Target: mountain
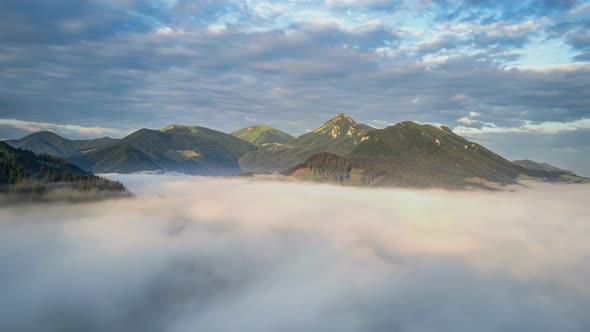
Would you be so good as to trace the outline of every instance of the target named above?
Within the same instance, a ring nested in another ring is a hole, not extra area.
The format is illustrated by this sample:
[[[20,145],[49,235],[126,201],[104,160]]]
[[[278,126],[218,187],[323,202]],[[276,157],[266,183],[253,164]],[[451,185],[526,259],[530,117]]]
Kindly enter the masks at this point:
[[[231,133],[232,135],[241,139],[257,145],[269,144],[280,143],[278,144],[286,143],[294,139],[294,137],[286,133],[276,129],[266,126],[262,125],[253,126],[244,128]]]
[[[88,140],[70,140],[49,131],[44,131],[40,132],[34,133],[17,140],[7,140],[5,142],[14,147],[20,148],[31,151],[37,154],[47,154],[55,156],[63,156],[78,151],[86,151],[106,146],[118,140],[107,137]]]
[[[298,164],[304,161],[309,157],[317,153],[326,152],[343,155],[351,152],[365,134],[374,128],[357,122],[350,117],[344,114],[338,114],[318,128],[313,131],[298,137],[284,144],[275,144],[262,146],[256,151],[250,152],[244,155],[240,160],[240,165],[244,171],[253,171],[257,172],[268,171],[276,171],[283,170]]]
[[[81,168],[100,173],[129,173],[141,171],[173,171],[196,175],[228,175],[238,173],[248,174],[280,171],[284,174],[315,181],[332,182],[350,185],[459,188],[472,187],[493,188],[523,180],[533,180],[559,182],[588,182],[588,179],[544,163],[536,163],[528,160],[511,162],[480,145],[455,134],[451,129],[406,121],[383,129],[376,129],[358,122],[344,114],[338,114],[317,129],[295,138],[267,126],[253,126],[228,134],[204,127],[171,125],[160,130],[141,129],[121,139],[69,140],[50,132],[40,132],[8,143],[38,152],[60,156]]]
[[[478,144],[467,140],[455,134],[448,127],[436,127],[428,125],[422,125],[407,121],[382,129],[372,131],[361,138],[362,142],[351,151],[350,156],[358,159],[367,158],[371,159],[378,158],[390,160],[383,171],[387,172],[390,167],[395,165],[395,169],[402,169],[411,176],[417,176],[417,183],[422,178],[429,178],[433,176],[437,178],[445,178],[445,181],[462,181],[467,178],[480,178],[495,182],[508,182],[519,175],[517,168],[509,161]]]
[[[129,194],[122,184],[99,177],[68,162],[63,159],[45,154],[37,155],[31,151],[15,148],[4,142],[0,142],[0,203],[26,200],[41,201],[57,199],[84,200],[117,196],[128,196]]]
[[[526,160],[516,160],[512,162],[515,164],[531,170],[550,171],[557,172],[561,172],[566,174],[575,175],[574,172],[567,170],[561,169],[557,167],[551,165],[547,163],[540,163],[524,159]]]
[[[107,173],[113,172],[122,173],[128,173],[140,171],[173,171],[197,175],[221,175],[241,172],[238,162],[239,158],[248,152],[256,150],[256,146],[225,133],[202,127],[172,125],[160,130],[141,129],[112,144],[100,149],[96,149],[68,159],[79,165],[94,172]]]
[[[588,180],[580,177],[572,177],[562,172],[528,169],[512,163],[482,146],[457,135],[448,128],[417,124],[412,122],[404,122],[382,129],[371,130],[360,138],[360,142],[345,156],[324,153],[313,156],[302,163],[285,171],[284,174],[319,181],[335,182],[347,184],[374,186],[437,187],[455,189],[470,187],[481,187],[491,189],[501,185],[514,183],[523,176],[533,179],[549,181],[584,182]]]

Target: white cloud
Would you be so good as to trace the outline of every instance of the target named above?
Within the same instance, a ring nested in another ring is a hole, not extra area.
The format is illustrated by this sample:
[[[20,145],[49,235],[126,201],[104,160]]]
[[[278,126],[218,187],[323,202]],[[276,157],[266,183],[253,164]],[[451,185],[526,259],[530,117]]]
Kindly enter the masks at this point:
[[[328,7],[337,8],[355,7],[370,8],[386,8],[395,6],[395,1],[389,0],[326,0],[325,2]]]
[[[579,150],[573,147],[565,146],[566,147],[562,147],[552,148],[552,150],[558,152],[575,153],[579,152]]]
[[[468,136],[473,135],[498,134],[512,133],[547,134],[557,134],[567,132],[571,132],[579,130],[585,130],[590,129],[590,119],[585,119],[569,122],[558,122],[550,121],[535,123],[526,120],[522,125],[514,127],[509,127],[497,126],[496,124],[488,122],[482,122],[464,117],[457,121],[465,125],[472,125],[476,123],[480,123],[483,125],[480,128],[460,126],[454,128],[453,131],[459,134]]]
[[[375,190],[321,185],[174,176],[129,175],[117,177],[137,192],[138,198],[80,205],[9,207],[0,210],[0,308],[5,315],[0,320],[1,331],[225,331],[289,331],[400,331],[481,332],[498,331],[589,331],[590,319],[586,313],[590,300],[588,258],[588,186],[539,185],[501,193],[424,190]]]
[[[478,123],[480,122],[477,120],[472,119],[468,117],[463,117],[459,119],[458,118],[457,122],[464,125],[471,126]]]
[[[64,134],[77,134],[85,136],[100,136],[111,135],[116,137],[123,136],[129,133],[129,131],[125,130],[101,127],[90,127],[68,124],[59,124],[39,122],[22,121],[11,119],[0,119],[0,125],[4,125],[9,126],[30,132],[47,131],[52,131]]]
[[[155,33],[159,35],[168,35],[183,34],[185,30],[181,29],[175,29],[165,26],[166,27],[161,27],[155,30]]]

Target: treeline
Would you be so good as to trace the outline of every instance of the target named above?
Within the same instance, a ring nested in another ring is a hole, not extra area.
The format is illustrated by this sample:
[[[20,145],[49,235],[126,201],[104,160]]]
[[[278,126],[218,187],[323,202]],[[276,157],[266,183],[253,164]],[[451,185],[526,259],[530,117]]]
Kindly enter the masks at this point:
[[[361,168],[360,165],[354,163],[340,156],[330,153],[320,153],[310,157],[303,163],[283,172],[284,175],[291,175],[301,169],[308,168],[314,172],[314,174],[326,180],[333,182],[344,182],[350,179],[350,174],[352,170]]]
[[[97,190],[102,191],[127,191],[122,183],[105,179],[83,170],[61,158],[56,157],[45,154],[37,155],[30,151],[12,147],[4,142],[0,142],[0,191],[9,192],[24,192],[29,191],[35,193],[41,193],[51,188],[55,188],[57,184],[65,184],[67,188],[83,191]]]
[[[461,188],[466,185],[462,172],[442,172],[427,165],[416,166],[416,165],[407,165],[391,158],[366,157],[346,158],[330,153],[320,153],[311,157],[303,163],[284,172],[285,175],[293,175],[297,170],[304,169],[308,169],[312,170],[314,174],[328,181],[338,183],[344,183],[351,179],[351,172],[355,170],[360,171],[360,185],[367,186],[389,186],[408,187],[427,188],[432,187]]]
[[[10,185],[15,184],[22,181],[25,177],[25,173],[24,168],[20,167],[14,160],[5,160],[0,151],[0,185]]]

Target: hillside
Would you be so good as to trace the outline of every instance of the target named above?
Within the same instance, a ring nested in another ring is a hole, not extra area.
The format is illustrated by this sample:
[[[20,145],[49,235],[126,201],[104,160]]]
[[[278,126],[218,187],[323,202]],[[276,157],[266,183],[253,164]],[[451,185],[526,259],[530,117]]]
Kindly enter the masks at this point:
[[[37,154],[47,154],[55,156],[65,156],[72,153],[88,151],[93,149],[105,147],[117,141],[118,140],[107,137],[87,140],[70,140],[48,131],[43,131],[41,132],[34,133],[17,140],[7,140],[5,142],[14,147],[32,151]]]
[[[97,149],[70,159],[75,163],[94,172],[107,173],[113,172],[122,173],[128,173],[140,171],[173,171],[197,175],[220,175],[236,173],[241,171],[237,160],[247,152],[255,150],[255,146],[230,135],[206,128],[173,125],[160,130],[141,129],[133,133],[113,144],[101,149]]]
[[[265,145],[256,151],[245,154],[240,160],[240,165],[244,171],[280,171],[298,164],[304,161],[312,155],[323,152],[327,152],[342,155],[350,153],[356,145],[360,143],[361,139],[372,127],[357,122],[347,115],[339,114],[333,118],[326,122],[320,127],[311,132],[298,137],[285,144],[281,144]]]
[[[392,160],[386,164],[402,170],[406,173],[420,175],[420,178],[441,178],[445,182],[453,181],[460,182],[467,178],[479,178],[501,183],[507,183],[518,176],[519,170],[511,162],[492,152],[477,143],[471,142],[455,134],[447,127],[436,127],[428,125],[421,125],[407,121],[379,130],[372,131],[362,138],[362,142],[351,151],[350,156],[358,159],[369,158],[378,158]],[[380,181],[381,176],[377,172],[375,181]],[[380,172],[388,172],[387,167]],[[422,182],[418,178],[416,182]]]
[[[230,134],[241,139],[257,145],[269,144],[280,143],[278,144],[286,143],[294,139],[294,137],[286,133],[276,129],[267,126],[261,125],[243,128]]]
[[[562,169],[551,165],[547,163],[540,163],[524,159],[526,160],[516,160],[512,162],[515,164],[531,170],[549,171],[567,173],[565,174],[575,175],[574,172],[567,170]]]
[[[570,176],[562,172],[538,170],[532,170],[516,165],[478,144],[467,140],[453,133],[449,128],[418,124],[411,122],[402,122],[384,129],[374,130],[367,133],[348,155],[344,157],[328,154],[317,154],[295,167],[289,169],[283,174],[319,181],[325,181],[368,186],[433,187],[456,189],[468,187],[494,188],[506,184],[515,183],[523,177],[545,181],[574,182],[584,182],[588,179]]]
[[[78,200],[84,200],[117,196],[125,196],[130,195],[121,183],[115,182],[99,177],[72,164],[60,158],[44,154],[37,155],[30,151],[12,147],[4,142],[0,142],[0,204],[9,201],[40,201],[57,199]]]

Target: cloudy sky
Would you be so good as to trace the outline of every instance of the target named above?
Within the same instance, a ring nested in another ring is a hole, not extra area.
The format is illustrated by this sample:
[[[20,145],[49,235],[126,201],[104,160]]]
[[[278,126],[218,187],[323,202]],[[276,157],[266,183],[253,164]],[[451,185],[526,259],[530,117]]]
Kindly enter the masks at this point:
[[[37,130],[52,130],[71,138],[106,136],[119,137],[142,127],[159,128],[172,123],[204,126],[226,131],[258,123],[270,125],[294,134],[306,133],[340,111],[377,128],[404,120],[447,125],[511,159],[528,158],[547,161],[590,176],[590,83],[590,1],[394,0],[307,0],[301,1],[141,0],[0,0],[0,139],[18,137]]]

